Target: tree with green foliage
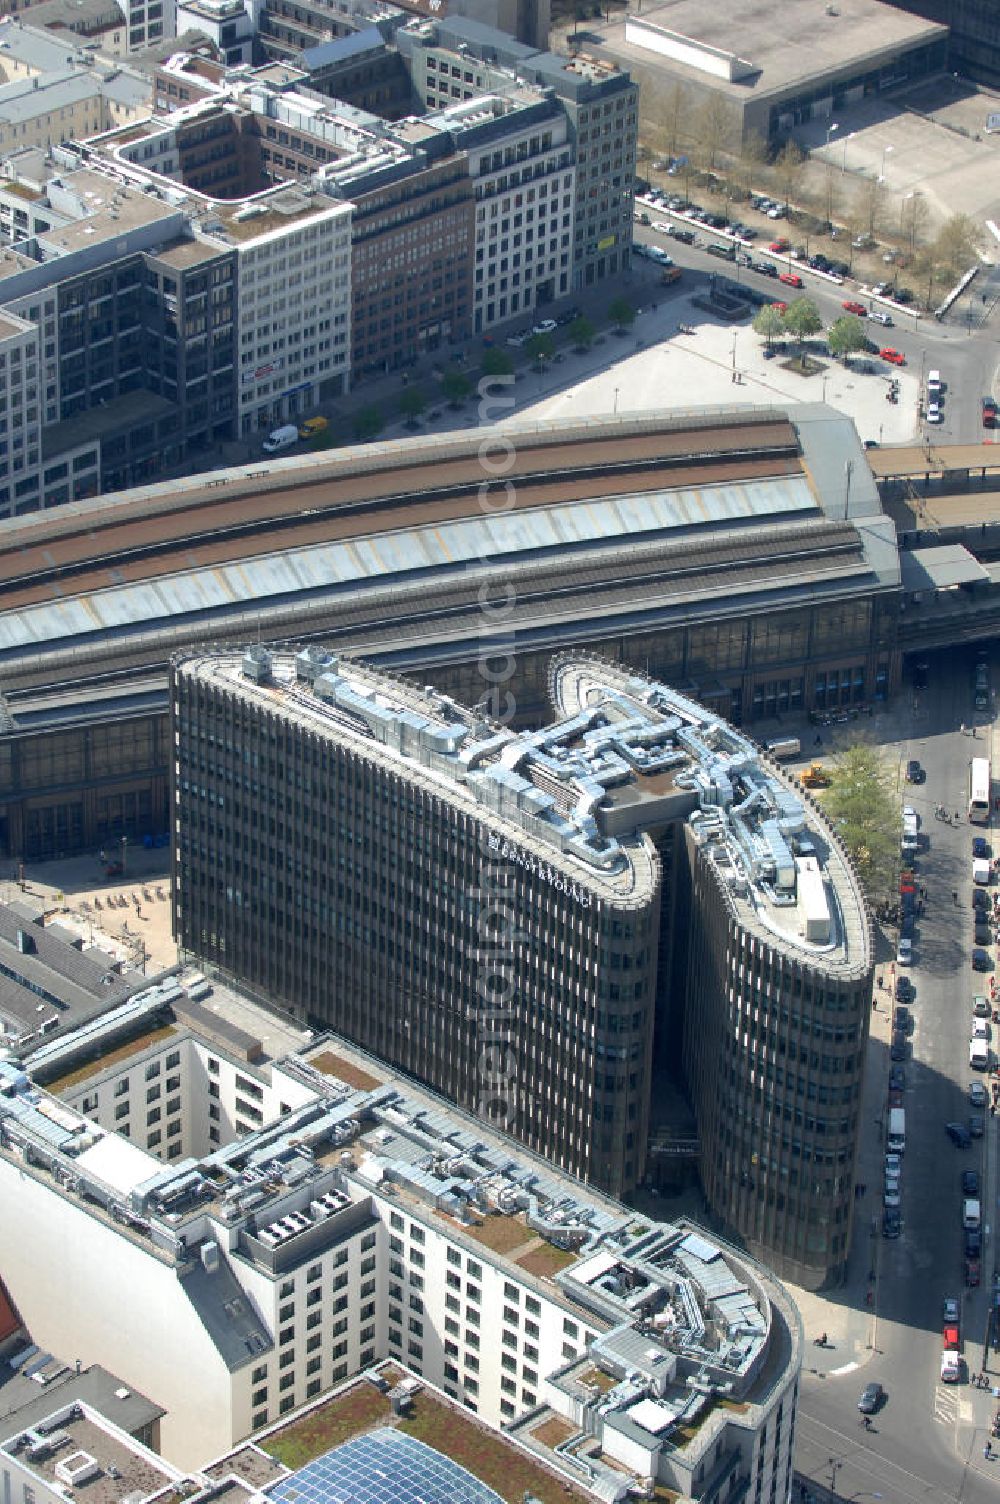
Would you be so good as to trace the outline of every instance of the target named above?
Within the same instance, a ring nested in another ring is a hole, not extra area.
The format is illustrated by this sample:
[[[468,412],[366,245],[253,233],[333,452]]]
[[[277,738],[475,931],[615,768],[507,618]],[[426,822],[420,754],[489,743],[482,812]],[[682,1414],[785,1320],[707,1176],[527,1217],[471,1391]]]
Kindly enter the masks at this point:
[[[596,331],[592,322],[583,315],[579,315],[569,326],[568,333],[575,348],[579,350],[585,350],[592,344]]]
[[[860,318],[853,315],[845,315],[836,319],[829,329],[827,337],[830,354],[837,358],[845,358],[850,355],[866,349],[868,338]]]
[[[415,424],[427,406],[426,396],[422,388],[418,385],[406,387],[400,395],[399,404],[399,410],[410,425]]]
[[[609,316],[619,332],[632,326],[636,317],[636,311],[634,307],[626,298],[619,296],[612,300],[608,310]]]
[[[830,768],[830,786],[821,797],[822,807],[854,862],[865,891],[874,903],[889,901],[896,887],[902,822],[899,794],[874,744],[859,739],[850,743],[835,755]]]
[[[752,325],[754,332],[764,338],[769,349],[773,342],[785,332],[784,320],[780,310],[773,303],[769,303],[760,308],[753,320]]]
[[[492,345],[485,350],[481,365],[481,373],[484,377],[497,378],[510,376],[513,371],[513,360],[507,351]]]
[[[555,343],[550,333],[536,333],[531,335],[527,343],[527,352],[536,369],[541,371],[546,361],[551,359],[555,350]]]
[[[375,438],[384,426],[383,416],[377,407],[370,405],[361,409],[354,417],[353,426],[355,436],[358,441],[367,441]]]
[[[805,339],[820,332],[823,326],[822,319],[816,304],[810,299],[803,296],[793,300],[782,316],[783,325],[787,332],[792,335],[801,346]]]
[[[446,370],[441,380],[441,389],[445,398],[453,408],[457,408],[468,396],[471,390],[471,381],[465,373],[457,368],[452,367]]]

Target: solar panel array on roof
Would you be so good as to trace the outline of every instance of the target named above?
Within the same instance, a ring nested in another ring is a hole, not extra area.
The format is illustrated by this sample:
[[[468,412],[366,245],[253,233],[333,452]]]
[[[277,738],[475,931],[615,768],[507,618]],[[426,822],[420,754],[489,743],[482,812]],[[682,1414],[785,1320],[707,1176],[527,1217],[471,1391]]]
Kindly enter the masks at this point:
[[[267,1492],[282,1504],[504,1504],[500,1496],[458,1464],[407,1434],[388,1427],[349,1441],[304,1466],[291,1477],[278,1482]]]

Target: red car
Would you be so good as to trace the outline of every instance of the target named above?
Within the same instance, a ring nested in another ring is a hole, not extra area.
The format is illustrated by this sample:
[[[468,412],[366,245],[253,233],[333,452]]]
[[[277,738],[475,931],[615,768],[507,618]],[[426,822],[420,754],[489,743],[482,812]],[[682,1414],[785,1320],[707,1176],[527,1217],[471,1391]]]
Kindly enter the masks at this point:
[[[769,249],[773,252],[778,253],[786,251],[789,247],[790,243],[787,238],[779,238],[770,243]]]
[[[844,301],[842,304],[843,309],[849,313],[859,317],[867,317],[868,310],[862,304],[852,301]]]
[[[783,283],[796,288],[802,288],[804,284],[801,277],[798,274],[790,272],[784,272],[779,275],[779,280]]]
[[[905,357],[897,350],[891,347],[887,347],[880,350],[880,358],[896,366],[903,366],[905,363]]]
[[[784,302],[776,300],[769,305],[782,314],[787,311],[788,305]]]

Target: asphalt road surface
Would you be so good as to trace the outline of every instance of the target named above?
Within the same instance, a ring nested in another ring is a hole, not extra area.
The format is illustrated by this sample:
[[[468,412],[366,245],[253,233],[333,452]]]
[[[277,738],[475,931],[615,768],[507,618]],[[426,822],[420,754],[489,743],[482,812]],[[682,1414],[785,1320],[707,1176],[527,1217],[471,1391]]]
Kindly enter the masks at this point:
[[[943,421],[936,425],[922,425],[921,430],[942,443],[978,442],[985,436],[981,423],[980,398],[992,392],[1000,396],[1000,333],[995,316],[980,327],[978,321],[969,327],[966,302],[939,323],[933,317],[899,313],[891,329],[872,324],[867,332],[879,345],[896,347],[906,358],[907,368],[921,380],[931,368],[940,370],[944,387],[942,402]],[[856,283],[833,284],[789,263],[803,278],[804,286],[800,291],[743,267],[709,256],[704,248],[686,245],[637,222],[634,227],[634,240],[664,247],[677,264],[694,273],[721,275],[785,301],[804,295],[814,301],[827,324],[843,314],[842,302],[859,297]],[[636,259],[634,274],[655,285],[660,279],[660,268]],[[704,226],[696,233],[705,246],[718,236]],[[677,296],[692,292],[691,278],[677,285]],[[665,304],[672,289],[661,287],[658,294]],[[886,364],[884,373],[889,377],[894,369]],[[753,245],[758,248],[767,243],[758,239]],[[648,210],[652,219],[657,217],[656,211]]]
[[[973,652],[932,655],[929,687],[923,694],[906,691],[906,706],[895,719],[906,735],[892,746],[899,760],[900,794],[921,814],[923,842],[917,880],[927,888],[926,911],[918,924],[911,975],[916,987],[911,1057],[905,1064],[907,1136],[902,1193],[903,1231],[899,1240],[871,1239],[878,1266],[878,1317],[871,1360],[842,1374],[803,1375],[795,1462],[799,1473],[845,1500],[880,1498],[888,1504],[912,1504],[924,1500],[995,1500],[1000,1483],[1000,1460],[988,1463],[982,1453],[989,1422],[1000,1401],[968,1384],[968,1375],[981,1369],[997,1227],[996,1122],[986,1114],[986,1136],[957,1151],[943,1130],[946,1121],[969,1120],[968,1082],[977,1078],[968,1065],[972,995],[987,990],[984,978],[972,973],[971,844],[974,831],[966,819],[968,763],[973,754],[995,751],[991,716],[980,715],[975,737],[958,729],[973,722],[972,686]],[[965,1167],[984,1171],[982,1284],[978,1290],[964,1290],[960,1173]],[[961,1298],[966,1373],[960,1386],[943,1386],[939,1379],[944,1296]],[[877,1215],[882,1125],[875,1119],[864,1123],[864,1152],[872,1165],[866,1211]],[[879,1379],[889,1398],[866,1433],[856,1406],[862,1386]],[[907,758],[919,758],[927,780],[916,787],[902,782]],[[869,1068],[885,1078],[888,1068],[885,1046],[874,1044]],[[944,823],[933,816],[937,803],[962,816],[956,824]],[[1000,1385],[1000,1353],[992,1358],[994,1381]],[[1000,656],[992,667],[994,684],[1000,682]]]

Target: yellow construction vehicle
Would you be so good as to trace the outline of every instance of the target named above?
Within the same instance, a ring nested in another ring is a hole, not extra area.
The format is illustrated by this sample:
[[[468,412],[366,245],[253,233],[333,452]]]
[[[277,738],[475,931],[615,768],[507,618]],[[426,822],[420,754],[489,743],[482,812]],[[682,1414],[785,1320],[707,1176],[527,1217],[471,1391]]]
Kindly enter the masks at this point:
[[[821,763],[814,762],[801,772],[800,779],[804,787],[809,789],[829,787],[830,777],[825,768]]]

